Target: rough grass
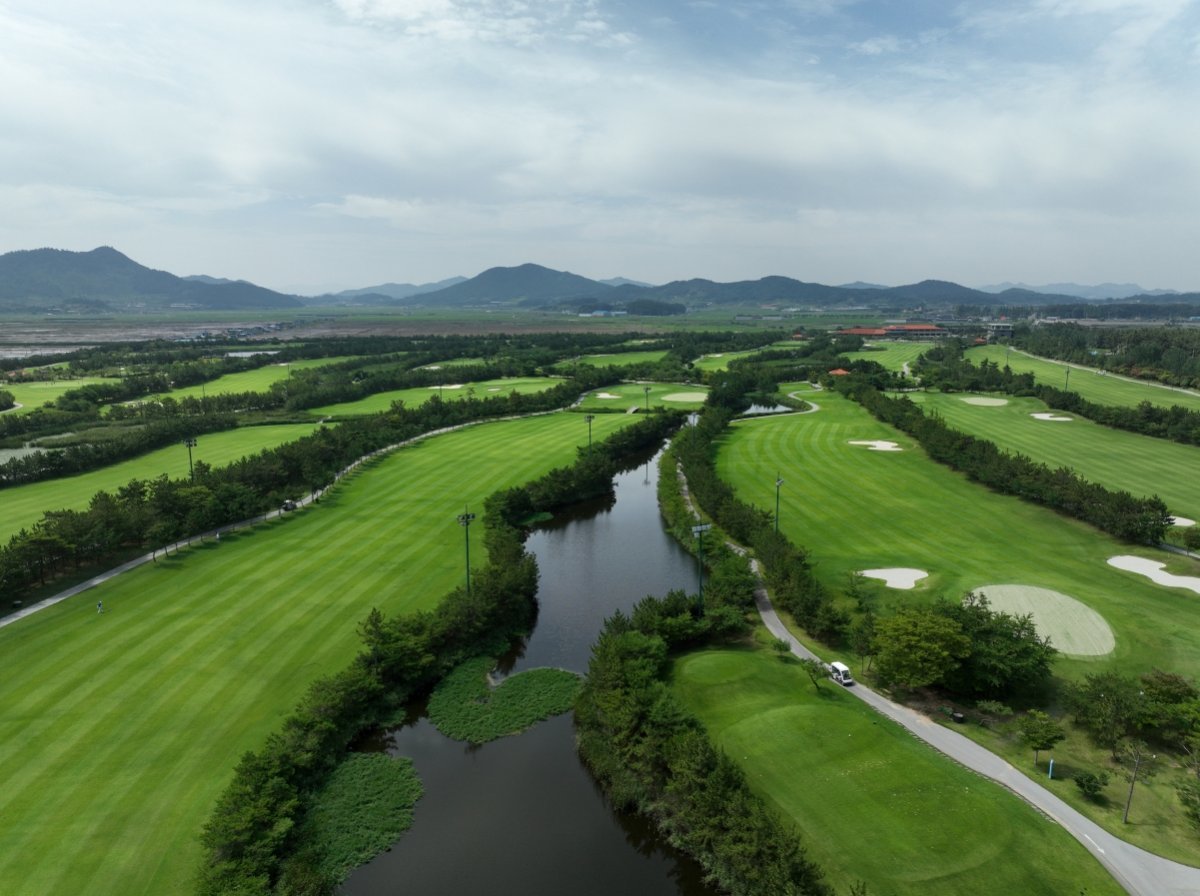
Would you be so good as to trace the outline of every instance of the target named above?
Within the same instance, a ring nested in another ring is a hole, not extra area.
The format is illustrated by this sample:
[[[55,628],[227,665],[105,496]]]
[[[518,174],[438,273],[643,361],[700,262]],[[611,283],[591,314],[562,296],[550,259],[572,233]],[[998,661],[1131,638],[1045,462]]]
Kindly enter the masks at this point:
[[[200,855],[198,832],[241,755],[274,731],[314,678],[342,668],[357,651],[356,627],[372,606],[388,613],[430,608],[463,578],[464,535],[455,518],[466,504],[478,512],[487,495],[573,461],[587,434],[577,414],[560,414],[481,425],[417,443],[354,473],[314,507],[142,568],[0,630],[0,894],[63,894],[185,893]],[[601,415],[593,424],[597,440],[632,421],[621,415]],[[470,527],[472,560],[483,563],[482,526]],[[94,605],[102,598],[107,612],[98,616]]]
[[[690,401],[664,401],[665,396],[681,393],[707,393],[707,387],[696,384],[643,383],[622,383],[608,386],[585,395],[580,407],[585,410],[617,410],[626,411],[631,408],[645,409],[647,401],[645,387],[650,386],[649,401],[650,407],[666,407],[676,409],[700,408],[704,400]],[[599,392],[619,396],[611,399],[596,397]]]
[[[1190,676],[1200,675],[1200,599],[1189,592],[1157,586],[1136,575],[1114,569],[1105,562],[1113,555],[1133,553],[1167,561],[1169,572],[1199,574],[1200,563],[1119,542],[1086,525],[1015,498],[996,494],[931,461],[911,439],[871,417],[865,410],[832,392],[815,396],[822,410],[811,414],[738,421],[718,449],[718,472],[745,499],[764,509],[774,509],[776,473],[782,474],[780,526],[794,541],[810,549],[820,577],[835,589],[843,589],[852,570],[911,566],[931,573],[911,591],[896,591],[867,579],[860,585],[867,597],[883,608],[930,601],[941,594],[953,600],[980,586],[999,583],[1043,587],[1076,598],[1100,614],[1114,630],[1118,647],[1104,662],[1137,674],[1156,666]],[[1063,658],[1055,666],[1062,675],[1076,677],[1096,670],[1097,660]],[[906,449],[899,452],[872,452],[846,444],[852,439],[892,439]]]
[[[46,510],[85,509],[95,493],[101,490],[114,491],[134,479],[154,479],[164,474],[173,479],[188,477],[188,449],[180,444],[156,450],[135,458],[82,474],[0,490],[3,513],[0,517],[0,540],[6,541],[22,528],[27,528],[40,519]],[[316,427],[316,423],[245,427],[199,436],[192,458],[218,468],[240,458],[299,439],[312,433]]]
[[[1124,891],[1069,834],[1004,789],[949,761],[841,689],[825,681],[818,695],[798,663],[782,663],[765,648],[756,651],[710,650],[684,656],[675,663],[673,687],[686,706],[699,717],[721,748],[745,770],[752,787],[800,827],[808,850],[841,893],[861,878],[873,893],[920,896],[975,894],[1060,896],[1067,893],[1118,894]]]
[[[461,388],[450,389],[446,388],[426,387],[390,391],[375,394],[356,401],[339,403],[312,409],[308,412],[320,416],[343,416],[373,414],[389,410],[393,402],[402,401],[407,407],[416,407],[438,395],[445,401],[461,400],[468,397],[484,398],[507,395],[515,391],[523,394],[545,391],[563,382],[562,378],[548,377],[528,377],[524,378],[506,378],[459,384]],[[451,371],[447,382],[454,382]]]
[[[528,670],[506,679],[493,688],[489,684],[488,673],[495,663],[490,657],[479,657],[464,663],[441,682],[431,696],[428,706],[429,720],[447,737],[476,744],[519,733],[537,722],[570,710],[581,685],[581,678],[574,672],[549,668]]]
[[[383,753],[353,755],[339,765],[322,791],[317,797],[303,824],[302,836],[323,858],[321,868],[330,879],[343,880],[354,869],[385,850],[413,824],[414,806],[422,794],[422,786],[411,759],[395,758]]]
[[[1036,420],[1031,414],[1049,411],[1045,404],[1037,399],[1010,397],[1003,407],[984,407],[967,403],[962,394],[912,393],[907,397],[942,416],[951,427],[988,439],[1010,452],[1020,453],[1053,467],[1069,466],[1086,479],[1143,497],[1159,494],[1173,514],[1200,519],[1200,478],[1194,474],[1200,462],[1200,448],[1101,426],[1076,415],[1070,423]]]

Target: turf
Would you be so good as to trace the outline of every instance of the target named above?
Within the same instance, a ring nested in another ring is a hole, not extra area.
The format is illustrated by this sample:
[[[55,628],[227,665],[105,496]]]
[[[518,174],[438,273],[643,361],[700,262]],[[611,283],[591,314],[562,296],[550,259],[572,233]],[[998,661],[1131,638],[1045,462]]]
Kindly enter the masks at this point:
[[[662,360],[668,353],[664,350],[642,351],[582,355],[578,361],[599,367],[608,366],[624,367],[639,364],[656,363]],[[562,362],[561,366],[569,366],[570,362]]]
[[[268,392],[273,384],[287,379],[293,371],[306,370],[351,360],[350,356],[298,360],[286,363],[273,363],[254,369],[226,375],[204,384],[180,388],[156,397],[160,398],[167,396],[177,400],[185,397],[200,398],[205,395],[236,394],[251,392],[259,393]]]
[[[0,390],[11,392],[20,407],[6,412],[16,414],[28,413],[50,401],[55,400],[68,391],[81,388],[86,385],[116,381],[112,379],[96,377],[83,377],[74,379],[60,379],[19,383],[0,382]]]
[[[432,607],[463,578],[463,531],[455,519],[465,505],[478,512],[486,495],[571,461],[587,439],[577,415],[560,414],[482,425],[423,441],[362,467],[312,508],[139,569],[0,630],[0,894],[73,894],[184,893],[200,856],[197,834],[241,754],[262,745],[314,678],[342,667],[356,652],[356,626],[372,606],[391,613]],[[601,415],[593,424],[597,440],[631,421],[622,415]],[[483,562],[482,526],[469,529],[472,561]],[[94,611],[99,598],[107,609],[103,616]]]
[[[1102,426],[1075,415],[1070,423],[1034,419],[1031,414],[1049,412],[1045,404],[1034,398],[1007,397],[1007,405],[995,407],[970,405],[963,399],[971,396],[913,392],[907,397],[942,416],[950,426],[992,441],[1009,452],[1020,453],[1052,467],[1068,466],[1086,479],[1139,496],[1159,495],[1173,514],[1200,520],[1200,478],[1193,474],[1200,462],[1200,448]]]
[[[1200,675],[1200,600],[1189,591],[1155,586],[1142,577],[1107,566],[1107,557],[1131,553],[1167,561],[1169,572],[1198,574],[1197,562],[1119,542],[1082,523],[1012,497],[998,495],[929,460],[910,438],[872,418],[865,410],[831,391],[819,395],[820,412],[736,422],[718,451],[718,472],[745,499],[764,509],[774,509],[776,474],[782,475],[780,526],[796,542],[810,549],[820,577],[836,589],[843,589],[852,570],[911,566],[931,573],[911,591],[896,591],[870,579],[861,583],[863,591],[883,607],[931,601],[940,594],[955,600],[970,589],[992,584],[1019,584],[1048,588],[1079,600],[1102,615],[1116,634],[1117,646],[1110,659],[1121,669],[1140,673],[1156,666],[1190,676]],[[899,452],[875,452],[846,444],[854,439],[892,439],[906,449]],[[1071,678],[1095,670],[1095,660],[1061,658],[1056,668]]]
[[[833,684],[824,682],[819,696],[797,663],[782,662],[764,650],[710,650],[684,656],[675,663],[673,690],[702,721],[721,748],[744,769],[753,788],[798,824],[809,852],[841,893],[858,880],[866,881],[869,893],[921,896],[971,894],[1118,894],[1124,891],[1069,834],[1004,789],[947,760]]]
[[[378,413],[389,410],[393,402],[400,401],[410,407],[419,406],[437,394],[445,401],[459,400],[469,397],[487,398],[516,392],[524,394],[544,391],[564,382],[562,378],[548,377],[515,377],[460,384],[461,388],[429,387],[407,389],[378,393],[356,401],[339,403],[311,409],[310,413],[321,416],[348,416]]]
[[[760,353],[763,349],[718,353],[702,356],[694,362],[695,369],[707,372],[716,372],[728,369],[730,363],[736,360],[749,357]]]
[[[1192,410],[1200,410],[1200,393],[1169,387],[1149,381],[1138,381],[1114,375],[1101,375],[1095,370],[1073,367],[1068,381],[1065,364],[1033,357],[1014,349],[1010,353],[1002,344],[972,348],[966,352],[966,358],[977,365],[985,358],[1003,367],[1006,361],[1016,373],[1032,372],[1038,382],[1058,388],[1068,387],[1088,400],[1099,404],[1123,406],[1135,406],[1144,400],[1158,406],[1182,405]]]
[[[4,511],[0,519],[0,541],[6,542],[14,534],[38,521],[46,510],[84,509],[98,490],[114,491],[134,479],[153,479],[165,474],[171,478],[185,478],[189,473],[187,448],[180,444],[156,450],[133,459],[74,476],[4,489],[0,493]],[[242,457],[304,437],[315,429],[316,423],[246,427],[199,436],[192,458],[218,468]]]
[[[635,383],[622,383],[608,386],[584,396],[580,406],[586,410],[619,410],[626,411],[632,408],[645,409],[647,401],[646,386],[650,388],[648,399],[650,408],[663,407],[678,409],[695,409],[702,406],[704,400],[664,400],[666,396],[694,393],[707,393],[707,387],[695,384]],[[599,392],[619,396],[615,399],[597,398]]]
[[[923,353],[931,347],[929,343],[897,342],[885,342],[876,344],[862,351],[845,353],[846,357],[852,360],[867,360],[875,362],[892,371],[901,371],[906,363],[911,364]]]

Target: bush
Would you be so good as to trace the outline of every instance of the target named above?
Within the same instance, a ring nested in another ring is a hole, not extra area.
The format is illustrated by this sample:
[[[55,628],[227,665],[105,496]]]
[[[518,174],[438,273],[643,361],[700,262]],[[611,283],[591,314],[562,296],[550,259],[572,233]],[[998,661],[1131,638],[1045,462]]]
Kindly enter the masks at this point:
[[[1098,772],[1081,772],[1075,775],[1073,780],[1084,797],[1093,802],[1098,802],[1103,796],[1103,788],[1107,786],[1110,779],[1107,772],[1102,771]]]

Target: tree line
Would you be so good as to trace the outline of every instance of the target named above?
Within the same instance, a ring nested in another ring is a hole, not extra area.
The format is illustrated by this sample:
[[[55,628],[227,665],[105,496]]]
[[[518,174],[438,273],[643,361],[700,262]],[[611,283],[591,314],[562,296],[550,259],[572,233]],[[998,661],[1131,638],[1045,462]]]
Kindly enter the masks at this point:
[[[1022,326],[1014,329],[1013,344],[1034,354],[1188,388],[1200,388],[1200,330],[1184,327],[1085,327],[1069,322],[1032,327]],[[1193,305],[1190,312],[1195,315],[1197,308]]]

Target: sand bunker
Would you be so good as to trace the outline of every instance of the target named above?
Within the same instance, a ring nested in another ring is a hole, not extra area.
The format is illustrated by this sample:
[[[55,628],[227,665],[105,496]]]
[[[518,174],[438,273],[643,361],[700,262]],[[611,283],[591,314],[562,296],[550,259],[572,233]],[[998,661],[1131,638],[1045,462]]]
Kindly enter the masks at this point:
[[[1164,563],[1130,555],[1119,555],[1108,559],[1106,563],[1119,569],[1136,573],[1146,576],[1156,583],[1170,587],[1186,588],[1200,595],[1200,577],[1176,575],[1166,572]]]
[[[1003,406],[1009,404],[1007,399],[978,396],[967,396],[960,399],[964,402],[972,405],[990,407]]]
[[[1023,585],[989,585],[973,590],[986,596],[993,610],[1020,616],[1028,614],[1032,615],[1038,634],[1049,637],[1053,646],[1062,653],[1077,656],[1098,656],[1110,653],[1115,647],[1115,638],[1109,625],[1099,613],[1072,597],[1053,590]]]
[[[913,568],[885,568],[879,569],[862,570],[859,574],[865,577],[883,580],[887,587],[896,589],[909,590],[915,586],[916,582],[927,577],[928,573],[922,570]]]
[[[662,396],[662,401],[675,402],[704,402],[707,398],[707,394],[703,392],[680,392],[678,393],[672,393]]]
[[[440,370],[443,368],[438,365],[429,365],[421,369],[430,370]]]
[[[1059,422],[1069,422],[1073,421],[1073,418],[1069,416],[1065,416],[1047,412],[1039,412],[1030,414],[1032,417],[1039,420]]]
[[[884,440],[850,440],[849,445],[866,446],[869,450],[876,451],[901,451],[902,449],[896,442]]]
[[[439,390],[446,389],[450,390],[455,389],[459,389],[463,388],[462,384],[444,384],[442,385],[429,387],[429,389],[434,390]]]
[[[598,392],[594,393],[594,397],[600,399],[609,400],[618,399],[622,396],[606,392]]]
[[[1196,525],[1196,521],[1185,517],[1177,516],[1171,516],[1171,525],[1183,528],[1191,527]]]

